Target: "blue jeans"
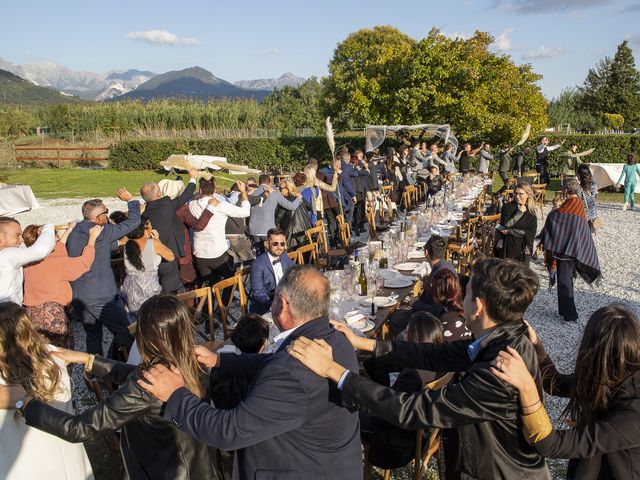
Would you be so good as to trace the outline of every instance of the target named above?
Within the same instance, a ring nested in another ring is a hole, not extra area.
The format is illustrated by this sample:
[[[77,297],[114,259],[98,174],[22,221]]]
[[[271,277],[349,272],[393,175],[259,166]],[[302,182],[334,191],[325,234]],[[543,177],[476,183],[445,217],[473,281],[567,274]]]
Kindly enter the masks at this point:
[[[129,320],[123,304],[118,296],[95,299],[73,299],[72,304],[77,319],[82,322],[86,335],[86,352],[93,354],[103,355],[102,341],[103,337],[103,325],[113,334],[114,338],[108,352],[109,357],[113,357],[114,346],[123,346],[129,349],[133,342],[133,336],[128,332]]]

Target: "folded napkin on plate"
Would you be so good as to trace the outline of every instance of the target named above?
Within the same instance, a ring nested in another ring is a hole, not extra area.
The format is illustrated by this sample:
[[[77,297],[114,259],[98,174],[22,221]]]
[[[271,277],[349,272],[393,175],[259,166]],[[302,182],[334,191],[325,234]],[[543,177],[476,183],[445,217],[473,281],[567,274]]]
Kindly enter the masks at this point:
[[[430,274],[432,269],[430,263],[425,261],[418,267],[412,271],[412,274],[416,274],[421,276],[422,277],[426,276]]]

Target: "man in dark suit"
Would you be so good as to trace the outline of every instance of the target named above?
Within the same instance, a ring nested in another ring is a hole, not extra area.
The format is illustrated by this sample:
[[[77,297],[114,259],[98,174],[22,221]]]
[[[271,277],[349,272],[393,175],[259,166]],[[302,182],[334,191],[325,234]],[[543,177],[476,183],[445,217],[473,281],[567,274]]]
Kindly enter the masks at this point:
[[[158,269],[158,274],[163,293],[175,293],[183,289],[179,267],[179,259],[185,256],[185,239],[182,222],[175,213],[179,208],[192,198],[196,187],[197,170],[193,169],[189,171],[190,181],[182,193],[174,199],[163,195],[157,182],[147,182],[141,188],[140,193],[146,204],[144,213],[150,220],[153,228],[158,231],[161,242],[174,252],[175,259],[171,262],[162,261]]]
[[[285,273],[294,263],[285,252],[286,244],[286,238],[284,232],[280,229],[274,228],[267,231],[267,237],[264,243],[266,251],[257,257],[251,265],[250,273],[251,291],[251,299],[249,311],[261,315],[269,311],[273,300],[275,290],[278,283]]]
[[[354,178],[359,176],[359,172],[351,165],[349,151],[345,148],[338,153],[337,158],[340,163],[340,169],[342,173],[340,174],[339,183],[340,192],[344,214],[344,220],[347,224],[351,224],[352,219],[357,198],[356,197],[355,181]]]
[[[245,400],[232,410],[218,410],[194,396],[186,389],[180,373],[160,365],[147,371],[140,385],[167,404],[163,415],[179,428],[205,443],[226,450],[236,450],[235,479],[327,479],[358,480],[362,479],[362,457],[357,414],[341,406],[340,393],[336,386],[319,377],[288,355],[287,347],[296,338],[303,336],[322,339],[332,347],[334,358],[357,371],[358,365],[354,350],[344,336],[332,329],[327,318],[330,288],[327,278],[312,266],[297,265],[290,268],[279,283],[272,307],[274,321],[282,333],[276,338],[276,353],[261,355],[214,354],[203,347],[196,347],[199,362],[210,368],[215,366],[238,377],[255,379]]]
[[[117,288],[111,264],[111,252],[115,242],[128,234],[140,225],[140,205],[125,188],[119,188],[117,197],[128,203],[128,214],[126,219],[118,224],[109,224],[108,219],[108,210],[100,199],[96,199],[85,201],[82,207],[83,220],[74,227],[68,238],[66,245],[69,257],[76,257],[80,256],[89,239],[89,230],[96,225],[103,225],[103,230],[95,242],[95,258],[88,272],[72,282],[73,297],[72,304],[75,315],[82,323],[86,333],[86,348],[88,353],[102,355],[103,324],[115,336],[109,354],[113,354],[113,347],[122,345],[128,349],[134,341],[128,330],[129,321],[123,304],[117,293]]]

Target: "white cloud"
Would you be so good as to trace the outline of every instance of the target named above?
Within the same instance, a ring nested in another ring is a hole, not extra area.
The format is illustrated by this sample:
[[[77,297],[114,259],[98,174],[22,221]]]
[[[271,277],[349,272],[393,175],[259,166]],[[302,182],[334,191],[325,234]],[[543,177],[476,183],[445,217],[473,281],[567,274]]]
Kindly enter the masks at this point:
[[[192,37],[179,37],[172,33],[165,30],[151,30],[147,31],[133,31],[128,33],[127,37],[132,40],[160,46],[194,46],[202,43],[197,39]]]
[[[470,38],[473,35],[465,32],[453,32],[449,33],[445,32],[442,32],[443,35],[452,40],[458,40],[456,39],[462,40],[466,40]]]
[[[561,48],[548,48],[542,45],[539,49],[525,53],[522,57],[525,60],[531,60],[548,58],[552,58],[560,55],[565,51]]]
[[[279,53],[277,48],[270,48],[269,49],[265,49],[263,52],[263,54],[268,55],[275,55]]]
[[[566,11],[581,10],[592,7],[598,7],[610,4],[615,0],[495,0],[494,6],[502,7],[509,11],[520,13],[545,13],[551,11]]]
[[[500,52],[506,52],[514,48],[511,39],[509,38],[510,34],[514,31],[514,28],[508,28],[503,32],[495,38],[494,42],[491,44],[490,48],[495,51]]]

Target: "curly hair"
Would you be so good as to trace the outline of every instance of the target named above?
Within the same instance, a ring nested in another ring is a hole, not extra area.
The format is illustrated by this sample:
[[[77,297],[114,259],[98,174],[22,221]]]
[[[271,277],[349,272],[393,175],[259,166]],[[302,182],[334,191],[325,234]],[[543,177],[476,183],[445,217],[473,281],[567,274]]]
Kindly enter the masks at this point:
[[[50,354],[45,340],[35,329],[26,309],[12,302],[1,302],[0,307],[0,375],[5,382],[10,385],[21,385],[27,393],[44,402],[49,402],[53,400],[56,393],[60,391],[61,371]]]

